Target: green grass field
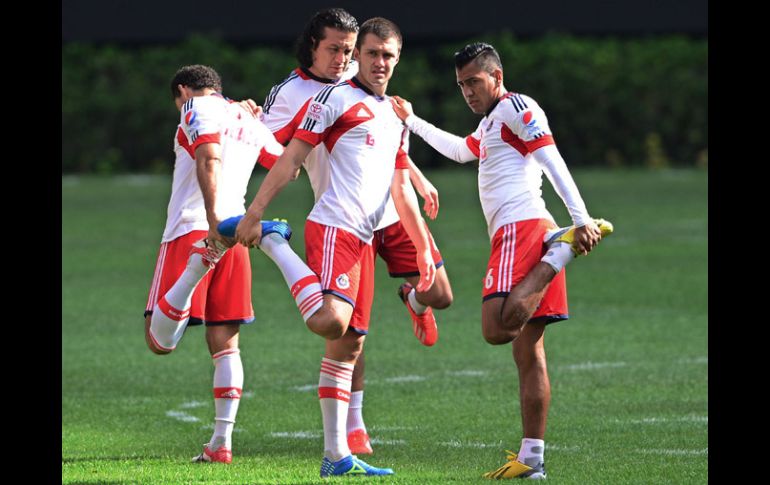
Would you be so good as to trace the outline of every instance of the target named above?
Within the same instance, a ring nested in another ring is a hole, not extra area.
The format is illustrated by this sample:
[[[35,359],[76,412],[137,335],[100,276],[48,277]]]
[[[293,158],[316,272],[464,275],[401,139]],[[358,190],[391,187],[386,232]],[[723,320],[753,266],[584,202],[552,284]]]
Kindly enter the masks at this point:
[[[62,483],[228,483],[321,483],[318,474],[323,448],[320,411],[315,390],[323,340],[307,330],[276,267],[261,253],[253,249],[255,323],[242,328],[241,345],[245,374],[244,393],[234,435],[234,462],[231,466],[189,464],[210,436],[213,421],[212,366],[200,327],[190,328],[174,354],[156,357],[145,348],[142,316],[158,250],[170,188],[170,178],[137,176],[114,178],[62,178]],[[706,483],[708,467],[708,269],[707,172],[678,170],[660,172],[577,170],[573,173],[592,215],[613,220],[616,231],[588,257],[575,260],[567,270],[571,320],[551,326],[545,336],[553,393],[546,439],[546,464],[551,484]],[[364,414],[376,450],[369,463],[393,468],[398,474],[379,483],[486,483],[479,475],[504,463],[504,449],[517,450],[521,436],[517,377],[509,346],[489,346],[480,334],[481,284],[490,247],[477,195],[475,171],[463,168],[426,173],[441,192],[441,212],[431,227],[446,262],[455,297],[454,305],[438,314],[440,338],[435,348],[425,348],[412,336],[410,320],[395,291],[400,281],[390,279],[379,262],[370,336],[367,340],[367,380]],[[303,222],[313,200],[304,175],[275,200],[267,217],[286,216],[296,229],[292,245],[303,255]],[[568,214],[545,181],[547,203],[560,224],[568,224]],[[259,171],[249,189],[249,201],[264,171]]]

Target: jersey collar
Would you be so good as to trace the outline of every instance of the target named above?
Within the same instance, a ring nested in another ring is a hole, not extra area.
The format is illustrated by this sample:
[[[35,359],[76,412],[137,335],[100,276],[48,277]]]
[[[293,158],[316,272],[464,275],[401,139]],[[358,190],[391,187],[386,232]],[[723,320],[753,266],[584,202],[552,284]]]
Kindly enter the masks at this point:
[[[311,79],[319,82],[325,84],[335,84],[338,80],[329,79],[320,77],[313,74],[310,70],[303,67],[298,67],[296,70],[297,74],[304,79]]]
[[[350,84],[361,89],[368,94],[374,96],[376,96],[373,92],[360,81],[357,77],[358,76],[355,76],[350,79]]]
[[[501,101],[513,95],[513,93],[511,92],[506,92],[506,93],[493,102],[493,103],[490,107],[485,113],[485,117],[488,117],[491,113],[496,107],[499,103]]]

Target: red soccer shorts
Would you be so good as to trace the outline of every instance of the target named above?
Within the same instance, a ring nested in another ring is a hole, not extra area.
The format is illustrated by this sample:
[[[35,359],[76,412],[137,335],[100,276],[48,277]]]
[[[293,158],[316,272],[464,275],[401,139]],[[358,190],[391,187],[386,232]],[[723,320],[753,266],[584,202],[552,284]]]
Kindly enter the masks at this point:
[[[540,260],[547,250],[547,246],[542,242],[546,231],[555,227],[553,223],[545,219],[529,219],[505,225],[497,230],[493,238],[489,261],[483,284],[483,301],[496,297],[506,297],[514,286],[519,283]],[[542,321],[548,323],[568,319],[568,313],[565,272],[563,268],[552,280],[531,320]]]
[[[193,294],[189,325],[217,325],[233,323],[240,324],[254,322],[254,315],[251,298],[251,267],[247,248],[238,244],[230,248],[216,265],[201,281]],[[144,316],[151,314],[156,303],[173,285],[185,269],[192,244],[206,236],[208,231],[196,230],[161,245]]]
[[[305,244],[307,265],[320,277],[323,294],[332,294],[351,304],[354,309],[349,326],[359,333],[367,335],[373,298],[374,278],[374,258],[371,246],[345,230],[307,220],[305,227]]]
[[[420,276],[416,261],[417,249],[399,221],[375,232],[372,246],[375,254],[379,254],[386,263],[390,277],[399,277]],[[442,257],[438,249],[426,223],[425,224],[430,240],[433,259],[437,269],[443,265]]]

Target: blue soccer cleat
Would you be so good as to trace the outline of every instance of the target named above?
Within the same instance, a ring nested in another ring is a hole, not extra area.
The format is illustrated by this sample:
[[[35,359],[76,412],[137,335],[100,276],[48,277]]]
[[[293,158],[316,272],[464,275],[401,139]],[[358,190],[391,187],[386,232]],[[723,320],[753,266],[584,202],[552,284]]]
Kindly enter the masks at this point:
[[[242,219],[243,215],[236,216],[230,217],[222,221],[217,225],[217,229],[219,233],[226,237],[234,237],[237,226],[241,219]]]
[[[374,476],[385,475],[391,475],[395,472],[389,468],[377,468],[369,465],[352,454],[346,457],[336,462],[331,462],[328,458],[324,457],[320,471],[320,477],[348,475]]]
[[[275,219],[271,221],[261,221],[262,229],[262,237],[271,233],[276,233],[288,241],[292,234],[292,230],[286,220]],[[219,233],[226,237],[234,237],[236,228],[243,216],[242,214],[225,219],[218,224],[217,229]]]
[[[262,238],[269,234],[274,233],[279,235],[288,241],[292,237],[292,232],[291,228],[288,223],[285,219],[274,219],[271,221],[261,221],[262,229]]]

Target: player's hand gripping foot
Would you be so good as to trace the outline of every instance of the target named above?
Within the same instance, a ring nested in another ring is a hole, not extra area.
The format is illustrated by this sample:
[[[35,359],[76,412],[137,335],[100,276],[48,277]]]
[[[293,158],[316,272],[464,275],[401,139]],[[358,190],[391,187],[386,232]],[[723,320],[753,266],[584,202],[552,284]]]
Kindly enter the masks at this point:
[[[546,232],[544,239],[544,243],[549,247],[558,243],[566,243],[570,245],[573,253],[577,256],[581,254],[579,250],[576,246],[576,226],[567,226],[569,227],[557,228]],[[614,227],[612,223],[603,219],[594,219],[594,222],[598,227],[601,233],[601,237],[603,238],[613,233]]]
[[[217,241],[210,242],[209,239],[204,238],[192,244],[190,251],[191,255],[197,254],[200,255],[200,262],[205,266],[213,269],[216,264],[225,254],[228,248],[222,245]],[[190,258],[188,261],[188,266],[196,262],[198,258]]]
[[[275,219],[271,221],[261,221],[262,231],[262,237],[264,237],[268,234],[275,233],[279,235],[288,241],[291,238],[292,232],[291,228],[285,219]],[[222,236],[230,237],[234,237],[235,235],[236,228],[243,217],[243,215],[238,215],[226,219],[218,224],[217,229]]]
[[[408,296],[414,287],[409,283],[403,283],[398,290],[398,294],[402,301],[406,305],[413,322],[413,333],[424,346],[431,346],[435,344],[438,338],[438,331],[433,309],[429,306],[424,313],[419,315],[415,313],[408,300]]]

